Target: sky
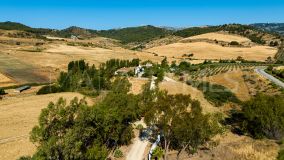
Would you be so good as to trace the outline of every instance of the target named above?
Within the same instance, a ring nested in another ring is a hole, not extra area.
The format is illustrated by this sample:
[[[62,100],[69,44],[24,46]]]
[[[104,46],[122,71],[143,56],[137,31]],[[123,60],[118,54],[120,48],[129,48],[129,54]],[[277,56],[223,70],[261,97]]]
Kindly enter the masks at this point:
[[[181,28],[185,27],[211,25],[216,25],[232,23],[251,24],[251,23],[284,22],[284,0],[198,0],[2,0],[0,3],[0,22],[8,21],[19,22],[32,27],[62,29],[72,26],[94,29],[107,29],[146,25],[164,26]]]

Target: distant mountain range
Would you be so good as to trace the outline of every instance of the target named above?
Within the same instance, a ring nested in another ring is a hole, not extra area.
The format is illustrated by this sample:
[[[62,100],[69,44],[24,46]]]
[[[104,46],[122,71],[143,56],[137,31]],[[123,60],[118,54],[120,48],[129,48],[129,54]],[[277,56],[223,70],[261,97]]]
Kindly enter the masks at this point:
[[[265,30],[271,32],[276,32],[280,34],[284,35],[284,23],[254,23],[256,24],[251,24],[251,25],[260,29]]]
[[[70,38],[72,34],[81,38],[103,37],[115,39],[125,44],[130,43],[146,43],[152,40],[162,38],[171,35],[183,37],[187,37],[206,33],[222,31],[226,31],[230,33],[237,34],[244,36],[256,43],[264,44],[268,41],[263,39],[263,34],[270,34],[271,32],[283,34],[284,28],[284,23],[261,23],[249,25],[233,24],[228,24],[216,26],[195,27],[176,29],[169,27],[157,27],[149,25],[144,26],[121,28],[117,29],[103,30],[99,30],[87,29],[74,26],[61,30],[41,28],[33,28],[20,23],[12,22],[0,22],[0,29],[9,30],[17,30],[29,32],[34,34],[39,37],[44,35],[48,35],[66,38]],[[279,35],[276,36],[280,37]]]

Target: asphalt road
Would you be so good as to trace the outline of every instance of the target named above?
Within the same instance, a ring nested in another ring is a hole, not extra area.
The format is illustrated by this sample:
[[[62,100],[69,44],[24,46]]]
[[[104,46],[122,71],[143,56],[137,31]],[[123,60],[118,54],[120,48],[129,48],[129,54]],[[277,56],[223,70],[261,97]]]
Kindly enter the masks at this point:
[[[284,88],[284,83],[278,79],[269,74],[264,71],[264,68],[257,68],[256,67],[255,72],[263,76],[271,81],[277,85],[283,88]]]

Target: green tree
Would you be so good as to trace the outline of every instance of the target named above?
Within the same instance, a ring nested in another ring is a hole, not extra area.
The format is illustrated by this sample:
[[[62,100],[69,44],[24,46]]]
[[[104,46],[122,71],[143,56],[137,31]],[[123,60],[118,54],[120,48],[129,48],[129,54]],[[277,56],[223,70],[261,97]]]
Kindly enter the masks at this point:
[[[219,123],[220,118],[219,117],[221,116],[216,115],[202,114],[202,110],[198,101],[193,101],[191,104],[191,112],[186,112],[184,113],[180,116],[175,118],[173,122],[173,135],[175,142],[175,146],[172,147],[177,150],[178,150],[177,158],[178,160],[180,155],[183,151],[187,151],[190,154],[195,153],[199,146],[203,144],[211,138],[218,133],[222,132],[222,128]]]

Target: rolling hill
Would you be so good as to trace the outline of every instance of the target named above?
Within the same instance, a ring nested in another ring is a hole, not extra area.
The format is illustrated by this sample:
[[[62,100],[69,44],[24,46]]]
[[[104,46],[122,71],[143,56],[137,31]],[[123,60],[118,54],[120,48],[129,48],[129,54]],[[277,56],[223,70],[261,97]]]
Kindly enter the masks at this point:
[[[252,26],[256,27],[263,30],[271,32],[274,32],[284,35],[284,23],[255,23],[257,24],[252,24]]]

